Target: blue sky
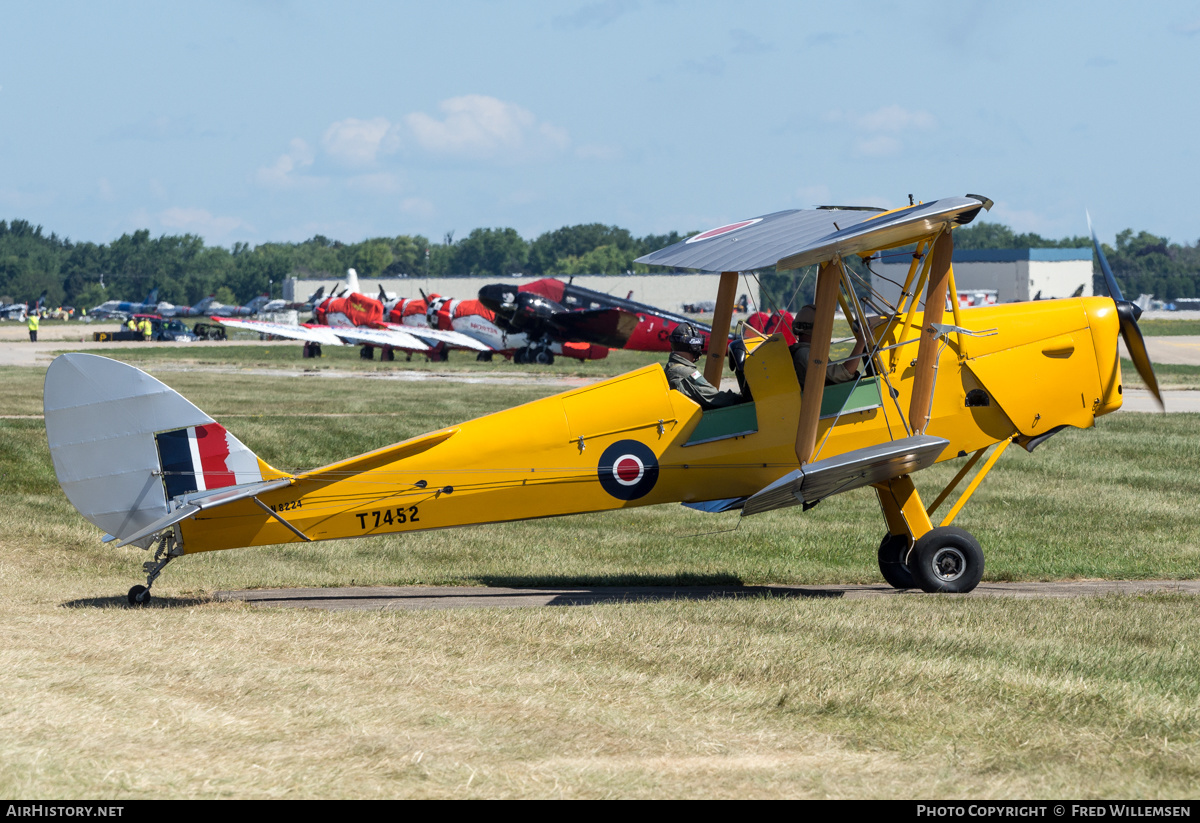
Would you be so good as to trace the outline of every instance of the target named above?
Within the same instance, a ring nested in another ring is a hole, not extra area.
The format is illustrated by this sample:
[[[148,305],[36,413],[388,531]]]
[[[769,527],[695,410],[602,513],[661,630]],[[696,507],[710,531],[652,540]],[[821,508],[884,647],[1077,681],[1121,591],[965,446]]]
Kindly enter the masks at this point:
[[[197,233],[213,244],[301,240],[318,233],[342,240],[419,233],[436,240],[478,227],[512,226],[528,238],[563,225],[604,221],[638,234],[697,230],[777,210],[827,203],[889,205],[972,192],[997,201],[989,219],[1052,237],[1086,233],[1085,206],[1106,241],[1126,226],[1196,243],[1200,124],[1200,6],[1192,2],[1113,3],[1017,2],[687,2],[620,0],[537,2],[6,2],[0,11],[0,218],[24,218],[77,240],[104,242],[140,227],[157,234]]]

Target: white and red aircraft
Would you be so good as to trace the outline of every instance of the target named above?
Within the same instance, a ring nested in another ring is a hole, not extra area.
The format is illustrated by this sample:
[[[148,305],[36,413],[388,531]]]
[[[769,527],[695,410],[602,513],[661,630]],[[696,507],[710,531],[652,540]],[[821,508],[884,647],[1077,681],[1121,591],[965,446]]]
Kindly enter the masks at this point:
[[[350,268],[347,273],[347,287],[339,292],[336,285],[330,296],[314,307],[313,313],[315,324],[291,324],[220,317],[212,317],[214,321],[230,328],[252,331],[261,334],[298,340],[305,343],[305,357],[319,356],[323,345],[357,345],[363,347],[363,357],[373,357],[373,348],[381,348],[385,360],[394,359],[394,350],[432,354],[448,347],[484,352],[490,351],[489,347],[468,336],[425,327],[410,328],[384,322],[384,307],[382,302],[360,293],[356,270]]]

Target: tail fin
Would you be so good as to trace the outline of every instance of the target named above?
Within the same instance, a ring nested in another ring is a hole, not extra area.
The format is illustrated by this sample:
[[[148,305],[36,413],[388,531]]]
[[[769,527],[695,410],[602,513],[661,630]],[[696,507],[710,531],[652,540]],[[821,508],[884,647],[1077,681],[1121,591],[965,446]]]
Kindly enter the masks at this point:
[[[169,387],[135,367],[93,354],[71,353],[57,357],[47,371],[44,390],[45,426],[56,474],[66,496],[83,517],[116,538],[149,541],[150,536],[138,535],[179,508],[182,499],[196,498],[197,494],[250,486],[287,477],[261,460],[213,419]]]

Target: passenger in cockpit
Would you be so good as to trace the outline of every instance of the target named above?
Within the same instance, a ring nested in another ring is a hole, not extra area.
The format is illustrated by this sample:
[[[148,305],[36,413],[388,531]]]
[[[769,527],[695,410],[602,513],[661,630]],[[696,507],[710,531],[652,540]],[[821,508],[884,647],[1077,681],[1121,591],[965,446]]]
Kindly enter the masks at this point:
[[[812,338],[812,332],[816,314],[815,306],[810,304],[803,307],[795,317],[792,331],[798,341],[789,347],[800,386],[804,388]],[[858,369],[864,349],[861,339],[853,349],[850,360],[840,363],[827,364],[825,378],[826,385],[849,382],[858,378],[859,374]]]
[[[678,390],[700,405],[704,410],[731,406],[743,402],[742,396],[733,391],[720,391],[709,383],[697,369],[695,364],[703,350],[704,340],[689,323],[681,323],[671,333],[669,339],[672,352],[665,367],[666,374],[670,388]]]

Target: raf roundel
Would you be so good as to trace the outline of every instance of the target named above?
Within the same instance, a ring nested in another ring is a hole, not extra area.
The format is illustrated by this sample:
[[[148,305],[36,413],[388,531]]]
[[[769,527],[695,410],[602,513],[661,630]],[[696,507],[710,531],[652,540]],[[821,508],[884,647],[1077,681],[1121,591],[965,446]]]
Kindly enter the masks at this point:
[[[651,449],[642,443],[634,440],[623,440],[610,445],[601,455],[598,467],[598,479],[606,492],[617,499],[629,501],[642,498],[653,489],[657,481],[659,470],[658,461]]]
[[[688,238],[684,243],[689,244],[705,240],[724,235],[742,228],[756,224],[762,221],[761,217],[725,225],[717,228],[711,229]]]

